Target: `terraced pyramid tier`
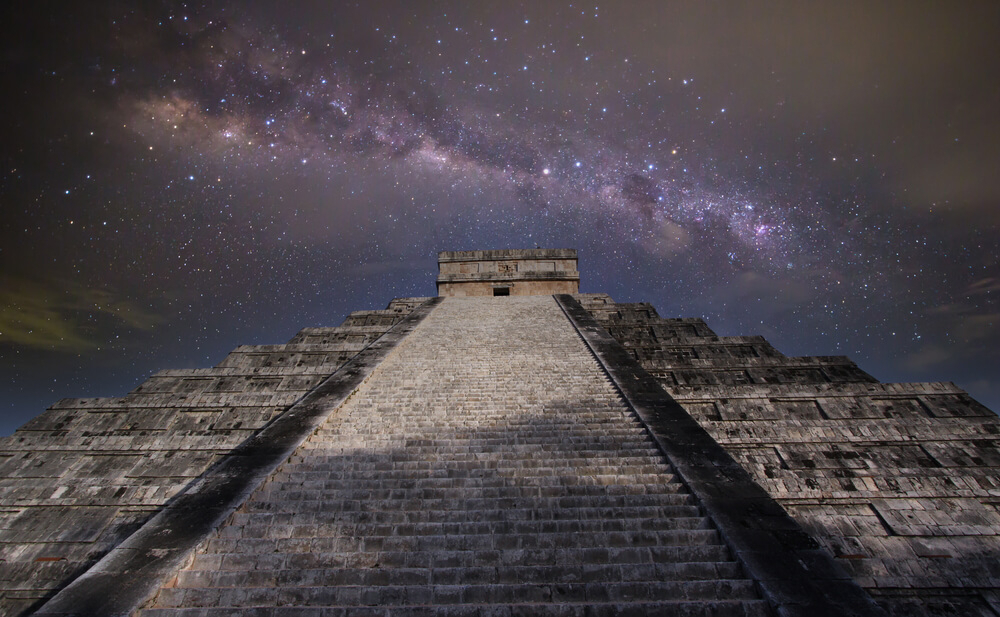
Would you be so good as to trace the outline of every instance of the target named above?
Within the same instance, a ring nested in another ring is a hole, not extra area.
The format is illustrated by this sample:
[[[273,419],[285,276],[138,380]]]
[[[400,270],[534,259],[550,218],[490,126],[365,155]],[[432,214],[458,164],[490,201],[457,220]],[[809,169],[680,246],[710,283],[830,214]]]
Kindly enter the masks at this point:
[[[246,614],[254,608],[269,616],[363,614],[576,614],[765,615],[768,610],[682,484],[614,389],[553,299],[547,296],[446,299],[395,349],[376,371],[198,551],[192,562],[140,613],[145,617],[192,614],[207,616]]]

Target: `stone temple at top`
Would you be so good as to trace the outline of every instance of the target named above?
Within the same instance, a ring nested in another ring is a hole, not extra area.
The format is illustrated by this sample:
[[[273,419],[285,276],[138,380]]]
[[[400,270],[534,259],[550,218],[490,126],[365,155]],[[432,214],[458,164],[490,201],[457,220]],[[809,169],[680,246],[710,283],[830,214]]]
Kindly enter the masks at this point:
[[[496,250],[441,252],[438,257],[439,269],[437,288],[439,296],[492,296],[574,294],[579,292],[579,276],[577,261],[577,251],[572,249],[524,249],[520,250]]]
[[[890,615],[998,617],[1000,611],[1000,419],[951,383],[880,383],[845,357],[786,357],[759,336],[718,336],[699,318],[661,318],[648,303],[618,303],[604,293],[580,293],[576,250],[533,249],[439,253],[438,297],[393,299],[386,309],[353,312],[339,327],[306,327],[285,344],[239,346],[213,368],[160,371],[120,398],[63,399],[0,443],[0,615],[182,616],[545,615],[821,616]]]

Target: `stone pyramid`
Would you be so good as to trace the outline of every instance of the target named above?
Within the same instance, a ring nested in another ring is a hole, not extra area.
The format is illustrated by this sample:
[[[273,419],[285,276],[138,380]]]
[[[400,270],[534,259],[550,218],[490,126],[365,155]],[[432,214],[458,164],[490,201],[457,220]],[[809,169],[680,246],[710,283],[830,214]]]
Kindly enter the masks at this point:
[[[618,304],[604,294],[580,294],[575,251],[539,249],[440,253],[439,297],[395,299],[385,311],[354,312],[340,328],[307,328],[285,345],[239,347],[215,368],[159,372],[123,398],[63,400],[0,444],[0,612],[11,615],[284,616],[356,615],[1000,615],[999,419],[952,384],[880,384],[843,357],[787,358],[759,337],[718,337],[699,319],[660,319],[650,305]]]

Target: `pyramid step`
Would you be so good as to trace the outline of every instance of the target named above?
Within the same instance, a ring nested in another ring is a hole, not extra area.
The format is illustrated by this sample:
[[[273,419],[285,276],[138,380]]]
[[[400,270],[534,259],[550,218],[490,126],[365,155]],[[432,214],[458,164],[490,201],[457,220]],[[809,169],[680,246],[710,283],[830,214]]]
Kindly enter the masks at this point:
[[[598,564],[558,566],[519,566],[444,568],[359,568],[292,570],[256,570],[250,571],[192,570],[180,572],[174,586],[180,588],[205,588],[341,585],[356,586],[398,585],[517,584],[525,581],[553,583],[566,583],[688,581],[726,579],[738,579],[742,574],[737,564],[729,562],[682,562],[680,563],[633,565]]]
[[[620,475],[624,472],[630,476],[639,475],[660,477],[673,475],[666,466],[624,462],[619,461],[617,465],[586,464],[582,458],[576,465],[560,464],[560,461],[518,460],[499,460],[489,461],[484,458],[479,463],[480,467],[476,468],[470,463],[466,469],[449,469],[431,462],[412,462],[378,463],[370,465],[367,471],[360,467],[339,469],[335,467],[330,468],[330,479],[347,478],[359,478],[414,479],[422,477],[482,477],[515,478],[520,476],[535,477],[540,475],[553,476],[585,476]],[[274,484],[273,480],[268,484]]]
[[[384,460],[345,462],[343,457],[323,457],[333,459],[326,469],[327,479],[350,478],[419,478],[476,476],[485,477],[492,475],[501,477],[517,472],[528,473],[532,472],[571,476],[588,475],[618,475],[622,469],[633,475],[659,476],[672,474],[671,468],[664,463],[648,457],[632,457],[610,458],[604,455],[582,456],[540,460],[536,457],[507,457],[494,453],[480,453],[476,459],[457,457],[453,460],[430,458],[422,460]],[[284,465],[278,473],[285,474],[322,472],[321,465],[315,462],[310,464],[298,463]],[[435,456],[446,456],[445,452],[438,452]],[[275,476],[274,480],[282,480],[283,476]]]
[[[419,417],[407,418],[396,416],[383,418],[381,422],[374,424],[359,424],[346,418],[339,422],[334,421],[315,431],[315,435],[321,437],[334,437],[344,430],[369,431],[376,435],[432,441],[448,437],[467,440],[495,440],[508,439],[512,436],[523,436],[546,437],[551,440],[555,437],[594,438],[643,440],[641,426],[623,425],[619,422],[570,422],[555,424],[509,425],[501,421],[480,422],[472,423],[468,422],[428,421],[426,414]]]
[[[526,398],[506,395],[511,398],[509,407],[500,408],[482,404],[470,406],[456,403],[468,395],[457,394],[455,398],[428,401],[418,398],[405,398],[392,393],[383,393],[378,400],[367,403],[360,399],[353,399],[370,412],[365,416],[337,415],[317,430],[323,431],[338,426],[375,426],[380,424],[388,426],[404,421],[409,426],[431,430],[433,426],[468,427],[473,431],[506,430],[533,430],[549,428],[562,429],[574,434],[591,426],[602,426],[617,431],[635,431],[641,429],[641,423],[621,401],[601,401],[591,405],[560,409],[546,408],[547,402],[531,401]],[[526,406],[530,406],[532,414],[510,413]],[[481,413],[469,413],[474,408]],[[581,397],[588,396],[580,392]],[[547,386],[536,386],[543,389]]]
[[[337,586],[281,586],[224,588],[170,588],[162,590],[154,605],[161,608],[229,605],[234,607],[275,606],[322,606],[326,607],[473,604],[508,604],[516,602],[530,603],[641,602],[659,598],[688,601],[751,600],[756,598],[753,582],[745,580],[721,579],[709,581],[622,582],[618,583],[493,584]]]
[[[273,474],[268,481],[268,486],[304,484],[319,485],[325,490],[362,489],[399,489],[410,490],[464,488],[497,488],[510,485],[512,479],[494,475],[464,473],[423,476],[409,476],[403,475],[374,477],[360,474],[345,476],[340,474],[334,475],[316,471],[302,472],[281,472]],[[517,482],[519,486],[545,487],[550,486],[608,486],[627,482],[629,486],[656,486],[679,481],[675,475],[667,473],[650,474],[630,473],[625,477],[621,474],[599,474],[585,475],[567,473],[559,476],[547,475],[518,478]]]
[[[322,439],[336,439],[348,436],[376,438],[381,441],[414,441],[416,446],[434,446],[449,445],[453,443],[486,444],[517,442],[560,443],[572,443],[581,444],[594,443],[650,445],[637,428],[622,431],[606,427],[580,428],[560,428],[544,427],[528,431],[523,429],[507,428],[487,433],[472,427],[453,426],[443,423],[423,428],[410,422],[404,422],[398,426],[362,427],[351,425],[334,426],[315,433],[315,437]],[[561,434],[563,439],[553,439]]]
[[[451,446],[444,445],[432,446],[407,446],[403,443],[386,441],[374,441],[345,435],[341,439],[319,445],[308,442],[301,448],[301,452],[311,458],[316,457],[327,458],[334,461],[347,453],[366,456],[368,452],[375,452],[373,458],[380,458],[384,461],[407,462],[420,462],[450,460],[478,460],[535,459],[539,454],[554,461],[600,458],[617,458],[620,453],[626,460],[638,457],[648,458],[662,465],[664,460],[655,449],[647,444],[616,443],[599,445],[589,444],[563,444],[552,442],[493,444],[470,444],[464,440],[459,444]],[[314,460],[308,461],[294,457],[289,463],[298,464],[315,464]],[[402,453],[396,456],[387,456],[383,453],[393,451]]]
[[[544,459],[517,457],[512,453],[478,451],[458,452],[447,452],[437,451],[427,458],[370,456],[362,452],[346,448],[342,453],[330,455],[316,454],[307,461],[294,458],[282,466],[281,472],[297,468],[303,471],[321,471],[325,469],[334,474],[340,469],[366,472],[370,474],[374,471],[401,471],[406,470],[436,473],[445,473],[468,466],[470,470],[499,471],[529,467],[556,469],[563,468],[569,469],[585,466],[612,468],[623,465],[648,466],[655,473],[665,472],[668,468],[662,458],[646,452],[636,453],[622,452],[617,456],[609,456],[607,451],[575,451],[572,456],[549,452]],[[356,460],[346,460],[347,457],[356,457]]]
[[[481,498],[492,499],[520,499],[570,497],[601,497],[612,494],[621,495],[649,496],[675,494],[684,490],[684,486],[678,482],[661,484],[641,484],[632,486],[622,483],[611,485],[564,485],[554,484],[538,486],[499,486],[495,487],[471,486],[466,487],[405,489],[401,488],[362,488],[356,489],[328,488],[322,483],[311,483],[280,484],[267,486],[260,495],[270,498],[280,498],[281,494],[291,498],[303,493],[313,498],[333,501],[348,500],[360,500],[406,502],[417,500],[460,500]]]
[[[616,565],[732,561],[728,549],[722,545],[633,547],[604,547],[499,551],[366,551],[361,549],[351,552],[329,552],[313,551],[310,542],[303,543],[304,551],[296,553],[274,553],[272,544],[270,553],[255,553],[252,549],[241,552],[226,552],[212,540],[208,546],[209,552],[196,555],[191,569],[207,569],[216,568],[244,571],[270,569],[309,570],[314,569],[395,568],[466,568],[496,566],[510,566],[603,565],[612,564]],[[226,543],[226,547],[235,551],[241,548],[239,543]]]
[[[386,551],[461,551],[465,552],[535,550],[555,550],[600,547],[616,548],[623,547],[696,546],[719,544],[718,532],[713,529],[677,529],[672,530],[592,533],[474,534],[447,536],[371,536],[365,537],[321,536],[305,538],[235,538],[219,537],[209,541],[208,546],[213,550],[223,552],[273,552],[292,553],[306,550],[328,552],[341,552],[363,550],[367,552]]]
[[[451,455],[472,455],[480,457],[487,454],[502,454],[513,457],[525,454],[543,453],[557,460],[563,458],[588,458],[604,453],[605,457],[610,453],[633,454],[655,458],[658,454],[654,447],[647,443],[633,442],[615,442],[607,440],[603,443],[597,441],[582,443],[522,440],[505,442],[498,441],[490,443],[471,443],[467,440],[456,440],[450,443],[414,445],[383,439],[376,440],[360,439],[357,435],[345,434],[340,439],[327,443],[307,441],[300,450],[310,458],[317,456],[330,456],[335,459],[336,454],[325,455],[326,450],[340,448],[351,448],[355,449],[376,448],[381,451],[398,450],[405,453],[395,459],[411,461],[434,460],[444,453]],[[290,462],[305,462],[302,458],[293,457]]]
[[[647,532],[705,529],[711,528],[708,519],[698,516],[671,518],[534,521],[487,521],[471,520],[458,522],[444,523],[438,521],[412,524],[359,523],[352,520],[338,520],[334,517],[325,517],[325,521],[310,521],[299,518],[280,523],[267,516],[248,521],[244,524],[231,527],[240,534],[231,537],[276,539],[314,537],[337,537],[356,538],[360,537],[421,536],[457,536],[478,534],[485,535],[559,533],[573,534]]]
[[[641,422],[622,408],[621,400],[609,401],[605,404],[556,411],[541,408],[538,413],[528,417],[521,417],[512,415],[488,414],[458,416],[441,412],[441,408],[433,404],[423,404],[418,400],[403,410],[397,407],[383,410],[381,401],[365,403],[362,398],[355,398],[359,405],[370,407],[372,414],[383,414],[378,422],[370,422],[371,427],[383,423],[391,416],[411,415],[408,425],[416,429],[424,429],[433,436],[433,428],[443,426],[468,427],[473,431],[546,430],[574,433],[591,429],[607,429],[615,432],[628,433],[641,432]],[[320,434],[334,426],[365,425],[364,418],[338,415],[330,418],[328,422],[316,430]],[[442,400],[441,404],[447,404],[448,400]],[[370,414],[366,419],[373,419]]]
[[[478,617],[486,613],[493,617],[609,617],[657,615],[669,615],[673,617],[764,617],[772,615],[765,602],[759,600],[731,601],[720,600],[691,602],[679,601],[612,603],[507,604],[489,606],[487,611],[479,604],[457,604],[441,606],[405,606],[383,607],[365,606],[336,610],[311,607],[284,607],[234,608],[206,607],[200,608],[155,608],[142,611],[142,617],[315,617],[319,616],[357,617]]]
[[[317,508],[321,510],[366,512],[390,509],[417,510],[429,509],[434,510],[471,511],[521,509],[562,509],[608,507],[672,506],[693,504],[694,500],[689,493],[673,493],[630,495],[620,495],[604,494],[594,497],[565,496],[549,497],[472,498],[460,500],[438,499],[415,499],[380,502],[365,499],[332,501],[316,499],[314,494],[307,491],[296,493],[289,491],[262,491],[247,503],[247,511],[253,511],[254,502],[263,502],[273,507],[290,511],[306,511],[310,508]]]
[[[472,511],[460,510],[436,510],[430,509],[411,511],[388,510],[344,513],[332,511],[324,501],[297,502],[297,508],[289,511],[284,511],[283,505],[271,502],[255,502],[235,516],[246,517],[264,515],[270,516],[273,524],[289,524],[295,521],[307,522],[319,517],[323,520],[349,520],[359,523],[405,524],[434,523],[460,523],[472,520],[480,522],[507,521],[563,521],[590,520],[663,519],[700,516],[700,508],[695,505],[609,507],[605,506],[572,508],[501,509]]]
[[[421,409],[414,403],[406,402],[403,410],[381,411],[370,409],[370,415],[363,419],[352,416],[333,416],[322,426],[316,429],[315,434],[319,436],[333,436],[342,430],[375,430],[382,427],[388,435],[397,435],[401,429],[406,428],[414,438],[440,438],[444,433],[468,438],[485,437],[504,437],[510,434],[524,434],[547,431],[552,435],[586,435],[594,433],[636,437],[642,435],[642,424],[624,414],[619,404],[592,410],[574,410],[570,413],[535,415],[528,419],[519,418],[510,414],[446,415],[435,412],[433,408]]]

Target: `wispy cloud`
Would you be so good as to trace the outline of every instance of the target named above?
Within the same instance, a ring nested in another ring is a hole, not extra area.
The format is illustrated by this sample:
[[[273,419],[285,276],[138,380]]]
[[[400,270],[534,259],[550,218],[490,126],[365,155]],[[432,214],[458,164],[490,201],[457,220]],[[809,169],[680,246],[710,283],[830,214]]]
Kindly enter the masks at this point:
[[[987,277],[973,282],[967,287],[966,292],[967,295],[983,294],[996,291],[1000,291],[1000,278],[991,277]]]
[[[959,321],[954,324],[954,334],[961,341],[966,344],[982,342],[986,340],[992,340],[995,336],[1000,325],[1000,313],[984,313],[982,314],[965,316]]]
[[[920,371],[939,370],[947,366],[954,366],[977,362],[996,356],[996,349],[993,343],[1000,334],[1000,313],[995,312],[977,313],[976,307],[957,303],[950,303],[928,309],[927,314],[935,318],[936,338],[943,336],[947,338],[925,344],[904,358],[903,365],[910,370]]]
[[[110,320],[121,328],[147,330],[162,322],[163,318],[143,308],[111,289],[98,289],[85,287],[70,281],[60,280],[37,281],[7,276],[0,278],[0,344],[4,344],[72,353],[78,353],[99,347],[102,341],[94,324]]]
[[[954,363],[957,359],[954,348],[940,345],[924,345],[913,353],[907,355],[903,360],[903,364],[908,370],[919,371],[924,371]]]
[[[737,302],[749,299],[759,299],[766,302],[775,310],[787,310],[806,304],[816,296],[815,286],[810,283],[812,277],[803,280],[788,278],[777,278],[758,272],[749,270],[740,273],[732,280],[718,290],[719,296],[730,302]]]

